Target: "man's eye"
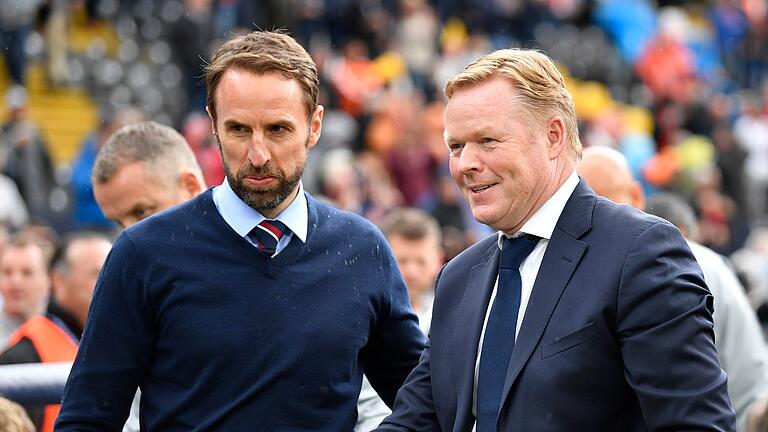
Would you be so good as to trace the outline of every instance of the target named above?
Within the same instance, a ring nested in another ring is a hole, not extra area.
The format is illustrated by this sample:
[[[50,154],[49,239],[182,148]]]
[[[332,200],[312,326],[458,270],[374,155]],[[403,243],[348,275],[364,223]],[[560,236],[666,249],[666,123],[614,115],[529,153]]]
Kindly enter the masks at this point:
[[[288,131],[288,128],[284,125],[273,125],[268,129],[273,133],[283,133]]]
[[[148,217],[153,214],[152,210],[150,209],[138,209],[134,212],[134,216],[135,216],[137,220],[142,220]]]
[[[453,144],[449,144],[448,147],[451,152],[455,152],[461,150],[462,146],[463,148],[462,144],[458,143],[451,143]]]
[[[480,143],[485,144],[495,142],[496,140],[492,138],[486,137],[484,137],[480,139]]]
[[[241,125],[233,125],[229,128],[230,130],[230,132],[235,134],[239,134],[243,133],[247,131],[247,129],[245,126]]]

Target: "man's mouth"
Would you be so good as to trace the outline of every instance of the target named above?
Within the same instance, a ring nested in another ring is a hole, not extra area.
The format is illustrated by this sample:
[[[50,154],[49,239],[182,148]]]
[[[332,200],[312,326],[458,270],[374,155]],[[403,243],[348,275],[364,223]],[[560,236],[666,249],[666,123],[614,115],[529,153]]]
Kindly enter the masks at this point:
[[[470,187],[470,190],[474,193],[479,193],[488,189],[495,185],[484,185],[480,186]]]

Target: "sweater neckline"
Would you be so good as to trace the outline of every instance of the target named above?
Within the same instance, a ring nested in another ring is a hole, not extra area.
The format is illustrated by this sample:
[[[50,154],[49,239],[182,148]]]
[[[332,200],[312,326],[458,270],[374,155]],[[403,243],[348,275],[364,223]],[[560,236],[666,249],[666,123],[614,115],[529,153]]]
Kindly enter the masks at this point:
[[[308,211],[308,224],[306,242],[304,243],[294,235],[287,246],[275,257],[269,257],[261,252],[245,238],[240,236],[226,221],[217,209],[213,199],[212,189],[208,189],[203,195],[204,205],[215,214],[215,221],[220,227],[233,241],[239,251],[238,253],[248,264],[252,265],[271,278],[277,278],[282,271],[296,261],[304,250],[305,244],[311,241],[316,218],[316,210],[310,196],[306,195]]]

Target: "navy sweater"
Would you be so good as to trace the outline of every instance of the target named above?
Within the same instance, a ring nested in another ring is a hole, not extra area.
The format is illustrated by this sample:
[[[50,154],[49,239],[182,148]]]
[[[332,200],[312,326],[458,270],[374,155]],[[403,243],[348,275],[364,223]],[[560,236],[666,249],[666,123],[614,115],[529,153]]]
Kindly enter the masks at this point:
[[[81,346],[65,391],[63,404],[56,431],[121,430],[137,386],[142,387],[141,428],[150,431],[212,430],[221,431],[352,431],[356,420],[356,406],[363,370],[384,400],[391,405],[396,392],[418,360],[424,341],[409,305],[406,289],[384,237],[373,225],[358,216],[329,207],[308,196],[309,226],[306,244],[295,238],[277,257],[269,259],[231,229],[217,211],[210,190],[190,201],[125,230],[115,243],[97,284]]]

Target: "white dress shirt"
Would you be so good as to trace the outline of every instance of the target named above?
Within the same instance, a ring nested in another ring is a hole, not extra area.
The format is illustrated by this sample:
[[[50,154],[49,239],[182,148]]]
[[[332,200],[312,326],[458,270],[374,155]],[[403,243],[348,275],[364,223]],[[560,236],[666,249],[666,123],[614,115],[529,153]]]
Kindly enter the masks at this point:
[[[517,237],[524,234],[529,234],[542,238],[533,250],[521,264],[519,269],[521,277],[521,297],[516,326],[515,337],[518,335],[532,291],[533,286],[549,242],[558,220],[568,200],[578,184],[579,178],[573,171],[563,184],[525,224],[511,237]],[[485,332],[491,308],[496,296],[498,285],[498,274],[496,279],[486,312],[478,349],[474,374],[474,383],[472,412],[476,416],[477,388],[477,380],[480,360]],[[500,250],[506,237],[503,232],[498,232],[498,245]],[[507,371],[499,371],[505,375],[499,377],[503,380]]]

